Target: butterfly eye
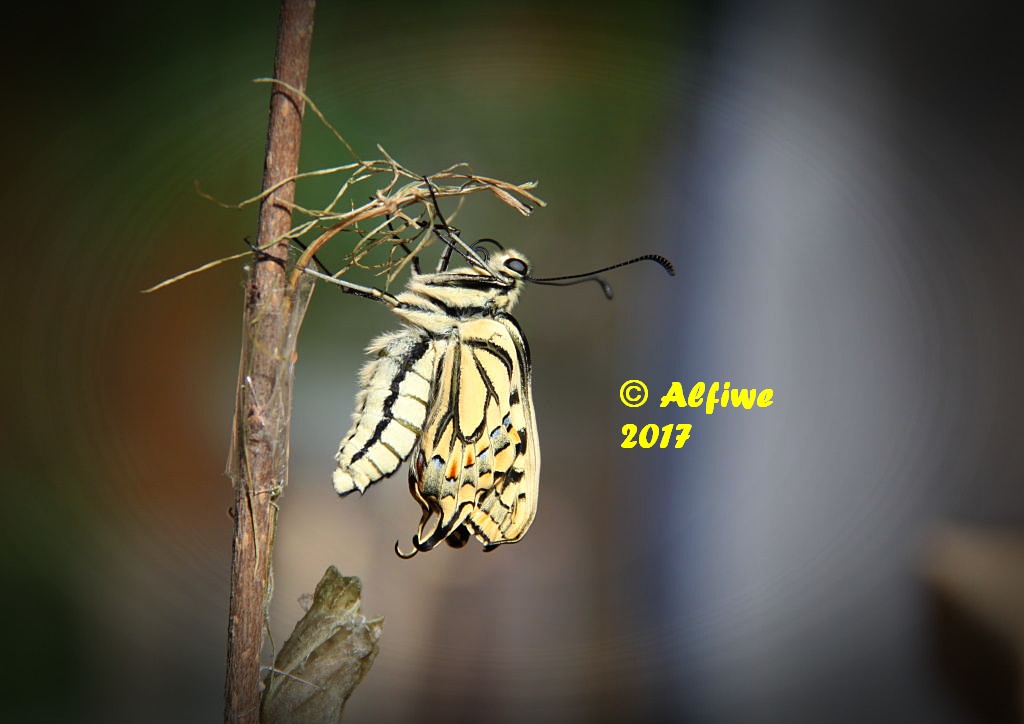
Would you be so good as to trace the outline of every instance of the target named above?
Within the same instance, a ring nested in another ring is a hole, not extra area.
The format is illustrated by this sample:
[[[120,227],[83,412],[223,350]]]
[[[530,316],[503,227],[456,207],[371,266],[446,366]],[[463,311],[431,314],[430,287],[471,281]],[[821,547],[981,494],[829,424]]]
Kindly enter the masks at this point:
[[[526,276],[528,269],[527,264],[524,260],[517,258],[509,258],[504,263],[505,267],[512,272],[521,276]]]

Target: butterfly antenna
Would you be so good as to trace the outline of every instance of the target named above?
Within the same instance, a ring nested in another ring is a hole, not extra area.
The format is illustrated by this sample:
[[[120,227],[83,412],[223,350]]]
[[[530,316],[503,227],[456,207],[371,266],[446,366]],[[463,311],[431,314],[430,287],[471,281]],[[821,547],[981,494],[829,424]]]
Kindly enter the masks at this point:
[[[657,263],[671,276],[675,276],[675,270],[673,265],[666,257],[656,254],[647,254],[622,262],[586,273],[546,278],[526,278],[531,282],[539,284],[557,286],[567,286],[592,281],[600,285],[607,299],[613,299],[613,290],[609,283],[599,274],[643,261],[651,261]]]

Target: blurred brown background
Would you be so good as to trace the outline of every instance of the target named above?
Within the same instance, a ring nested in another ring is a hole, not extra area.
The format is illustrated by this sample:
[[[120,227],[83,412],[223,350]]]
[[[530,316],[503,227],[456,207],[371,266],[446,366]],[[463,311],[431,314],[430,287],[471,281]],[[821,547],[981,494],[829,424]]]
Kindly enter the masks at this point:
[[[378,142],[408,166],[425,173],[465,160],[479,172],[513,180],[537,179],[549,207],[526,219],[487,199],[471,201],[458,221],[468,238],[491,236],[526,253],[540,275],[570,274],[653,250],[675,259],[678,278],[639,265],[611,275],[617,298],[608,304],[595,287],[528,288],[516,313],[531,341],[544,464],[540,515],[524,542],[485,556],[473,547],[397,560],[391,546],[412,534],[418,514],[401,474],[357,499],[337,500],[329,483],[333,452],[349,421],[363,346],[396,322],[383,307],[319,289],[299,344],[291,481],[282,505],[272,629],[282,641],[301,612],[297,602],[330,563],[364,580],[364,613],[387,617],[380,658],[346,710],[350,721],[964,722],[1015,719],[1017,648],[1003,658],[963,647],[999,669],[984,694],[949,665],[943,634],[957,625],[924,581],[935,531],[951,525],[1013,533],[1024,523],[1019,437],[1024,159],[1020,43],[1007,11],[977,3],[639,2],[577,5],[441,3],[343,4],[320,0],[308,90],[336,126],[368,157]],[[268,90],[249,79],[271,74],[277,5],[185,3],[18,7],[6,21],[3,208],[7,229],[2,370],[9,387],[1,425],[5,501],[0,527],[5,666],[0,721],[215,721],[220,719],[230,537],[226,460],[239,336],[242,265],[231,263],[147,297],[138,290],[199,263],[236,252],[254,231],[255,211],[227,212],[196,195],[193,182],[224,200],[241,200],[259,190]],[[658,398],[673,380],[775,388],[775,406],[760,411],[625,410],[616,397],[620,383],[643,378]],[[694,435],[683,450],[621,450],[622,424],[692,422]],[[301,165],[307,170],[348,161],[336,140],[309,121]],[[1003,582],[1024,574],[982,549],[975,556]],[[301,195],[314,203],[328,188],[311,184]]]

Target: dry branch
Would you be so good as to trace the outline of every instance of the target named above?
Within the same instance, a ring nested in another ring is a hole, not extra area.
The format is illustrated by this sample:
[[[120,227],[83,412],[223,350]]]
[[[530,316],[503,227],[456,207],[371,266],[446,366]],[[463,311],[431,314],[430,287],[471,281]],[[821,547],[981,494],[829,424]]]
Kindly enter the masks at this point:
[[[253,264],[246,290],[243,317],[243,340],[228,472],[234,484],[234,526],[228,632],[227,671],[225,685],[225,722],[257,722],[259,718],[263,633],[271,583],[271,550],[277,522],[275,500],[286,483],[293,349],[297,327],[295,312],[309,296],[294,285],[289,290],[283,265],[265,261]],[[270,255],[284,260],[289,252],[285,235],[290,226],[295,186],[287,181],[297,173],[304,97],[279,86],[272,89],[263,188],[273,190],[264,196],[260,209],[257,242]],[[282,0],[274,75],[296,89],[306,87],[315,5],[314,0]]]

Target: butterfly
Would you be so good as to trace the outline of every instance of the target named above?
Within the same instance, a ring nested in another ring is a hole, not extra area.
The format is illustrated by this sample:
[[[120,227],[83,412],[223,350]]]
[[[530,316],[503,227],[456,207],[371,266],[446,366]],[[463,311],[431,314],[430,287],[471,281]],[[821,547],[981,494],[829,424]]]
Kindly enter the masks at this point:
[[[532,391],[532,369],[528,340],[511,312],[526,282],[555,285],[572,284],[590,280],[598,282],[611,299],[611,288],[598,273],[644,260],[654,261],[674,276],[672,264],[662,256],[650,254],[585,274],[539,279],[531,276],[527,257],[488,238],[468,246],[443,220],[433,231],[447,246],[435,273],[421,273],[416,262],[405,290],[396,295],[307,270],[340,286],[343,291],[386,304],[405,324],[400,330],[376,337],[366,349],[371,358],[360,373],[353,423],[339,445],[333,477],[334,489],[342,496],[359,491],[392,474],[409,458],[409,487],[422,511],[411,553],[403,553],[396,541],[395,552],[405,559],[434,548],[442,542],[459,549],[474,535],[487,550],[523,539],[536,515],[541,461]],[[452,250],[464,258],[466,267],[447,268]],[[483,248],[484,242],[495,245],[496,253]]]

